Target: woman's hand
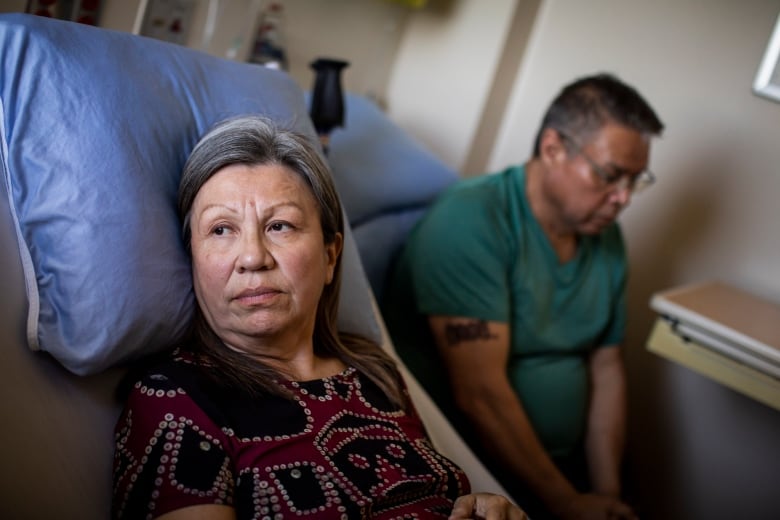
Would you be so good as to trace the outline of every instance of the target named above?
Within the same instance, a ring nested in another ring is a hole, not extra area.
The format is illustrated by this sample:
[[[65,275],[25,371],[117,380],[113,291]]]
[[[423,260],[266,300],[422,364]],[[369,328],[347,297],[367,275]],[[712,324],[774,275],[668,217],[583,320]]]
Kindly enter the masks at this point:
[[[449,518],[451,520],[467,519],[490,520],[528,520],[527,515],[517,506],[503,496],[489,493],[474,493],[476,494],[463,495],[456,500]]]

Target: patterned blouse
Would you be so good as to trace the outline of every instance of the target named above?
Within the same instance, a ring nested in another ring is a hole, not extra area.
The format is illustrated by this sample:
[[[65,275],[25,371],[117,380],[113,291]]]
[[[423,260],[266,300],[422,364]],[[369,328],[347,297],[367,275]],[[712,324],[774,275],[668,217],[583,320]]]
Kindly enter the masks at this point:
[[[326,379],[302,382],[282,382],[293,392],[294,400],[271,396],[257,400],[214,384],[185,352],[181,352],[149,372],[134,385],[115,431],[113,517],[118,518],[152,518],[179,508],[202,504],[222,504],[234,507],[238,519],[260,519],[447,518],[456,497],[471,492],[466,476],[455,464],[434,450],[417,414],[401,411],[366,377],[353,368]]]

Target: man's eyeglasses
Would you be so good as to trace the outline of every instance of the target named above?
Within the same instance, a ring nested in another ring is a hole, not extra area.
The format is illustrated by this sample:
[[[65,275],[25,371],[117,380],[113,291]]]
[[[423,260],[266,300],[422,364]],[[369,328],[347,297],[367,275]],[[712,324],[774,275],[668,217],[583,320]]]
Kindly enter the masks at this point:
[[[624,172],[610,173],[592,159],[583,151],[581,146],[572,138],[558,130],[558,134],[572,145],[576,153],[584,158],[589,164],[592,170],[596,175],[603,189],[612,189],[620,191],[627,189],[630,193],[635,194],[639,193],[655,183],[656,177],[648,168],[633,176]]]

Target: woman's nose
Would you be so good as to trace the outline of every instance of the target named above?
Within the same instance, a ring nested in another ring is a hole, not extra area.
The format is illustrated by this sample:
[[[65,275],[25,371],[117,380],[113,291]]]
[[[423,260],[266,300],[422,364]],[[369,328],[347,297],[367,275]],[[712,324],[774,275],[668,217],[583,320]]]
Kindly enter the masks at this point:
[[[241,249],[239,253],[237,265],[239,272],[269,269],[274,265],[274,258],[266,243],[265,238],[261,232],[252,232],[243,234],[241,242]]]

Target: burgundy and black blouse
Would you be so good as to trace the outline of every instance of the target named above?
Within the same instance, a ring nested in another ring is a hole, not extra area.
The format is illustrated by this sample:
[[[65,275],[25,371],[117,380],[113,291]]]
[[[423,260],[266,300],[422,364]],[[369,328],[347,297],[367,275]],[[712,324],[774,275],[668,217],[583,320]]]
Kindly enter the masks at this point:
[[[471,491],[465,473],[431,446],[419,416],[396,408],[374,383],[353,368],[326,379],[303,382],[282,382],[293,392],[294,400],[271,396],[256,400],[214,383],[187,353],[179,353],[152,370],[133,386],[126,406],[116,426],[115,441],[113,517],[118,518],[152,518],[175,509],[200,504],[225,504],[235,508],[238,519],[325,518],[447,518],[457,497]]]

